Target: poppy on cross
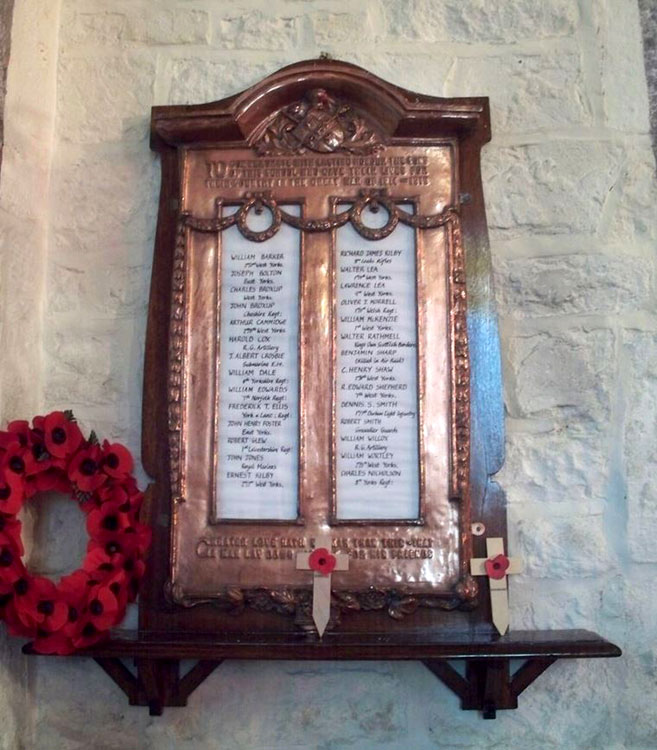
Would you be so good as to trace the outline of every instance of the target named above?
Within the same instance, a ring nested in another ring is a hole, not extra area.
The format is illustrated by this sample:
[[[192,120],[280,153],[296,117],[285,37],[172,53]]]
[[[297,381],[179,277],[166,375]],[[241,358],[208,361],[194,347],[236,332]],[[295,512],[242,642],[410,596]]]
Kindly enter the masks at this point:
[[[313,620],[320,638],[322,637],[330,618],[331,594],[331,574],[335,571],[346,571],[349,567],[349,555],[341,552],[333,553],[331,549],[331,537],[321,536],[315,540],[315,549],[311,552],[298,552],[296,558],[296,569],[301,570],[313,570],[313,605],[312,610]]]
[[[501,635],[505,634],[509,626],[509,619],[507,575],[522,572],[523,565],[521,559],[507,557],[504,551],[504,540],[500,538],[486,538],[487,558],[472,558],[470,562],[472,576],[488,576],[489,582],[492,618],[493,623]]]

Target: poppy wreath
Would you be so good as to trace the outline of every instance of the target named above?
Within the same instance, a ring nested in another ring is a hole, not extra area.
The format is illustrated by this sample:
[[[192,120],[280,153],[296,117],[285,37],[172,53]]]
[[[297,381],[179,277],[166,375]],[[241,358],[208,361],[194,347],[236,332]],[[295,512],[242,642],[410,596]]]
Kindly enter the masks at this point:
[[[144,556],[151,539],[150,527],[139,522],[138,516],[143,497],[132,474],[133,460],[129,451],[121,444],[104,441],[101,445],[93,432],[86,441],[71,412],[54,411],[46,416],[37,416],[31,421],[12,421],[0,435],[0,619],[5,620],[10,634],[33,639],[33,649],[40,653],[66,654],[91,645],[107,637],[110,629],[124,618],[128,602],[136,600],[139,582],[145,570]],[[79,569],[55,583],[48,578],[30,574],[22,560],[24,552],[18,515],[25,500],[45,491],[67,492],[86,514],[86,527],[89,537],[86,555]]]

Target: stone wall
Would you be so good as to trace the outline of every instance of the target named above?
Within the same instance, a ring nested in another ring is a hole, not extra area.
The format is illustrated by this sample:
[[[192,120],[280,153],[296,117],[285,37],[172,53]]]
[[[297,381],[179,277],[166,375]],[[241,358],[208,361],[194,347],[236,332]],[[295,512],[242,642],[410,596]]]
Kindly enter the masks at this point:
[[[188,709],[170,709],[158,720],[127,706],[124,697],[94,664],[69,660],[31,660],[22,741],[3,736],[4,748],[128,750],[225,747],[267,750],[322,748],[459,748],[644,750],[657,746],[657,604],[652,583],[657,572],[657,450],[657,317],[655,313],[656,188],[637,0],[363,0],[243,0],[216,2],[209,0],[60,0],[17,0],[12,63],[8,91],[5,163],[0,190],[2,220],[3,418],[22,417],[41,409],[72,407],[83,423],[139,452],[141,374],[147,293],[155,223],[158,165],[146,143],[151,105],[208,101],[234,93],[284,64],[328,51],[410,89],[443,96],[490,95],[494,138],[483,154],[484,181],[502,331],[508,455],[500,480],[508,492],[511,550],[525,558],[527,571],[511,582],[512,628],[594,628],[625,648],[623,660],[557,664],[522,696],[521,707],[489,722],[459,710],[457,699],[419,664],[226,663],[192,696]],[[84,537],[62,540],[63,509],[55,504],[35,525],[36,538],[48,551],[32,563],[52,576],[76,564]]]
[[[650,108],[650,120],[653,145],[653,149],[657,159],[657,0],[639,0],[639,4],[643,39],[644,58]]]

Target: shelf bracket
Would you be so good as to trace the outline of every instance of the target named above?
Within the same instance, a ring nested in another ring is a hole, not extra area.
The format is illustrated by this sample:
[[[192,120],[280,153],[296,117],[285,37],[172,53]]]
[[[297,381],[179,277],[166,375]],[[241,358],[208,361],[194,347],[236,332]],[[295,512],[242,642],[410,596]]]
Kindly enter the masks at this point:
[[[199,660],[184,676],[180,677],[180,660],[168,659],[136,658],[134,662],[136,667],[136,673],[130,670],[121,658],[96,657],[94,660],[126,695],[131,706],[148,706],[150,715],[161,716],[165,706],[183,707],[187,705],[187,700],[192,692],[221,664],[223,660]]]
[[[533,657],[525,660],[521,667],[510,675],[510,658],[467,659],[465,678],[446,660],[429,659],[423,661],[424,665],[447,687],[461,699],[461,709],[481,711],[484,719],[495,719],[497,710],[512,709],[518,708],[518,696],[552,664],[556,661],[557,657]]]

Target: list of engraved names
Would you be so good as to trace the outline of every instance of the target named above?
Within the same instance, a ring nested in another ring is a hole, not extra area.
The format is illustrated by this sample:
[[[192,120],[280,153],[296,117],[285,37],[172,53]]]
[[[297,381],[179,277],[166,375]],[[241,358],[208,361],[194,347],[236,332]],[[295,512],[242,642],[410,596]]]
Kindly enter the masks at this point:
[[[338,517],[344,519],[415,519],[419,512],[419,479],[415,239],[413,229],[400,224],[387,238],[375,241],[364,240],[348,225],[337,231],[336,255],[336,292],[337,320],[336,343],[336,500]],[[365,218],[369,223],[385,221],[385,210]]]
[[[224,232],[222,238],[221,269],[219,406],[217,493],[217,514],[219,518],[292,519],[297,517],[298,425],[298,325],[300,239],[297,230],[284,226],[273,238],[261,243],[249,242],[234,227]],[[265,211],[262,216],[250,216],[249,225],[255,229],[263,229],[272,221]],[[292,213],[295,207],[286,207]]]

